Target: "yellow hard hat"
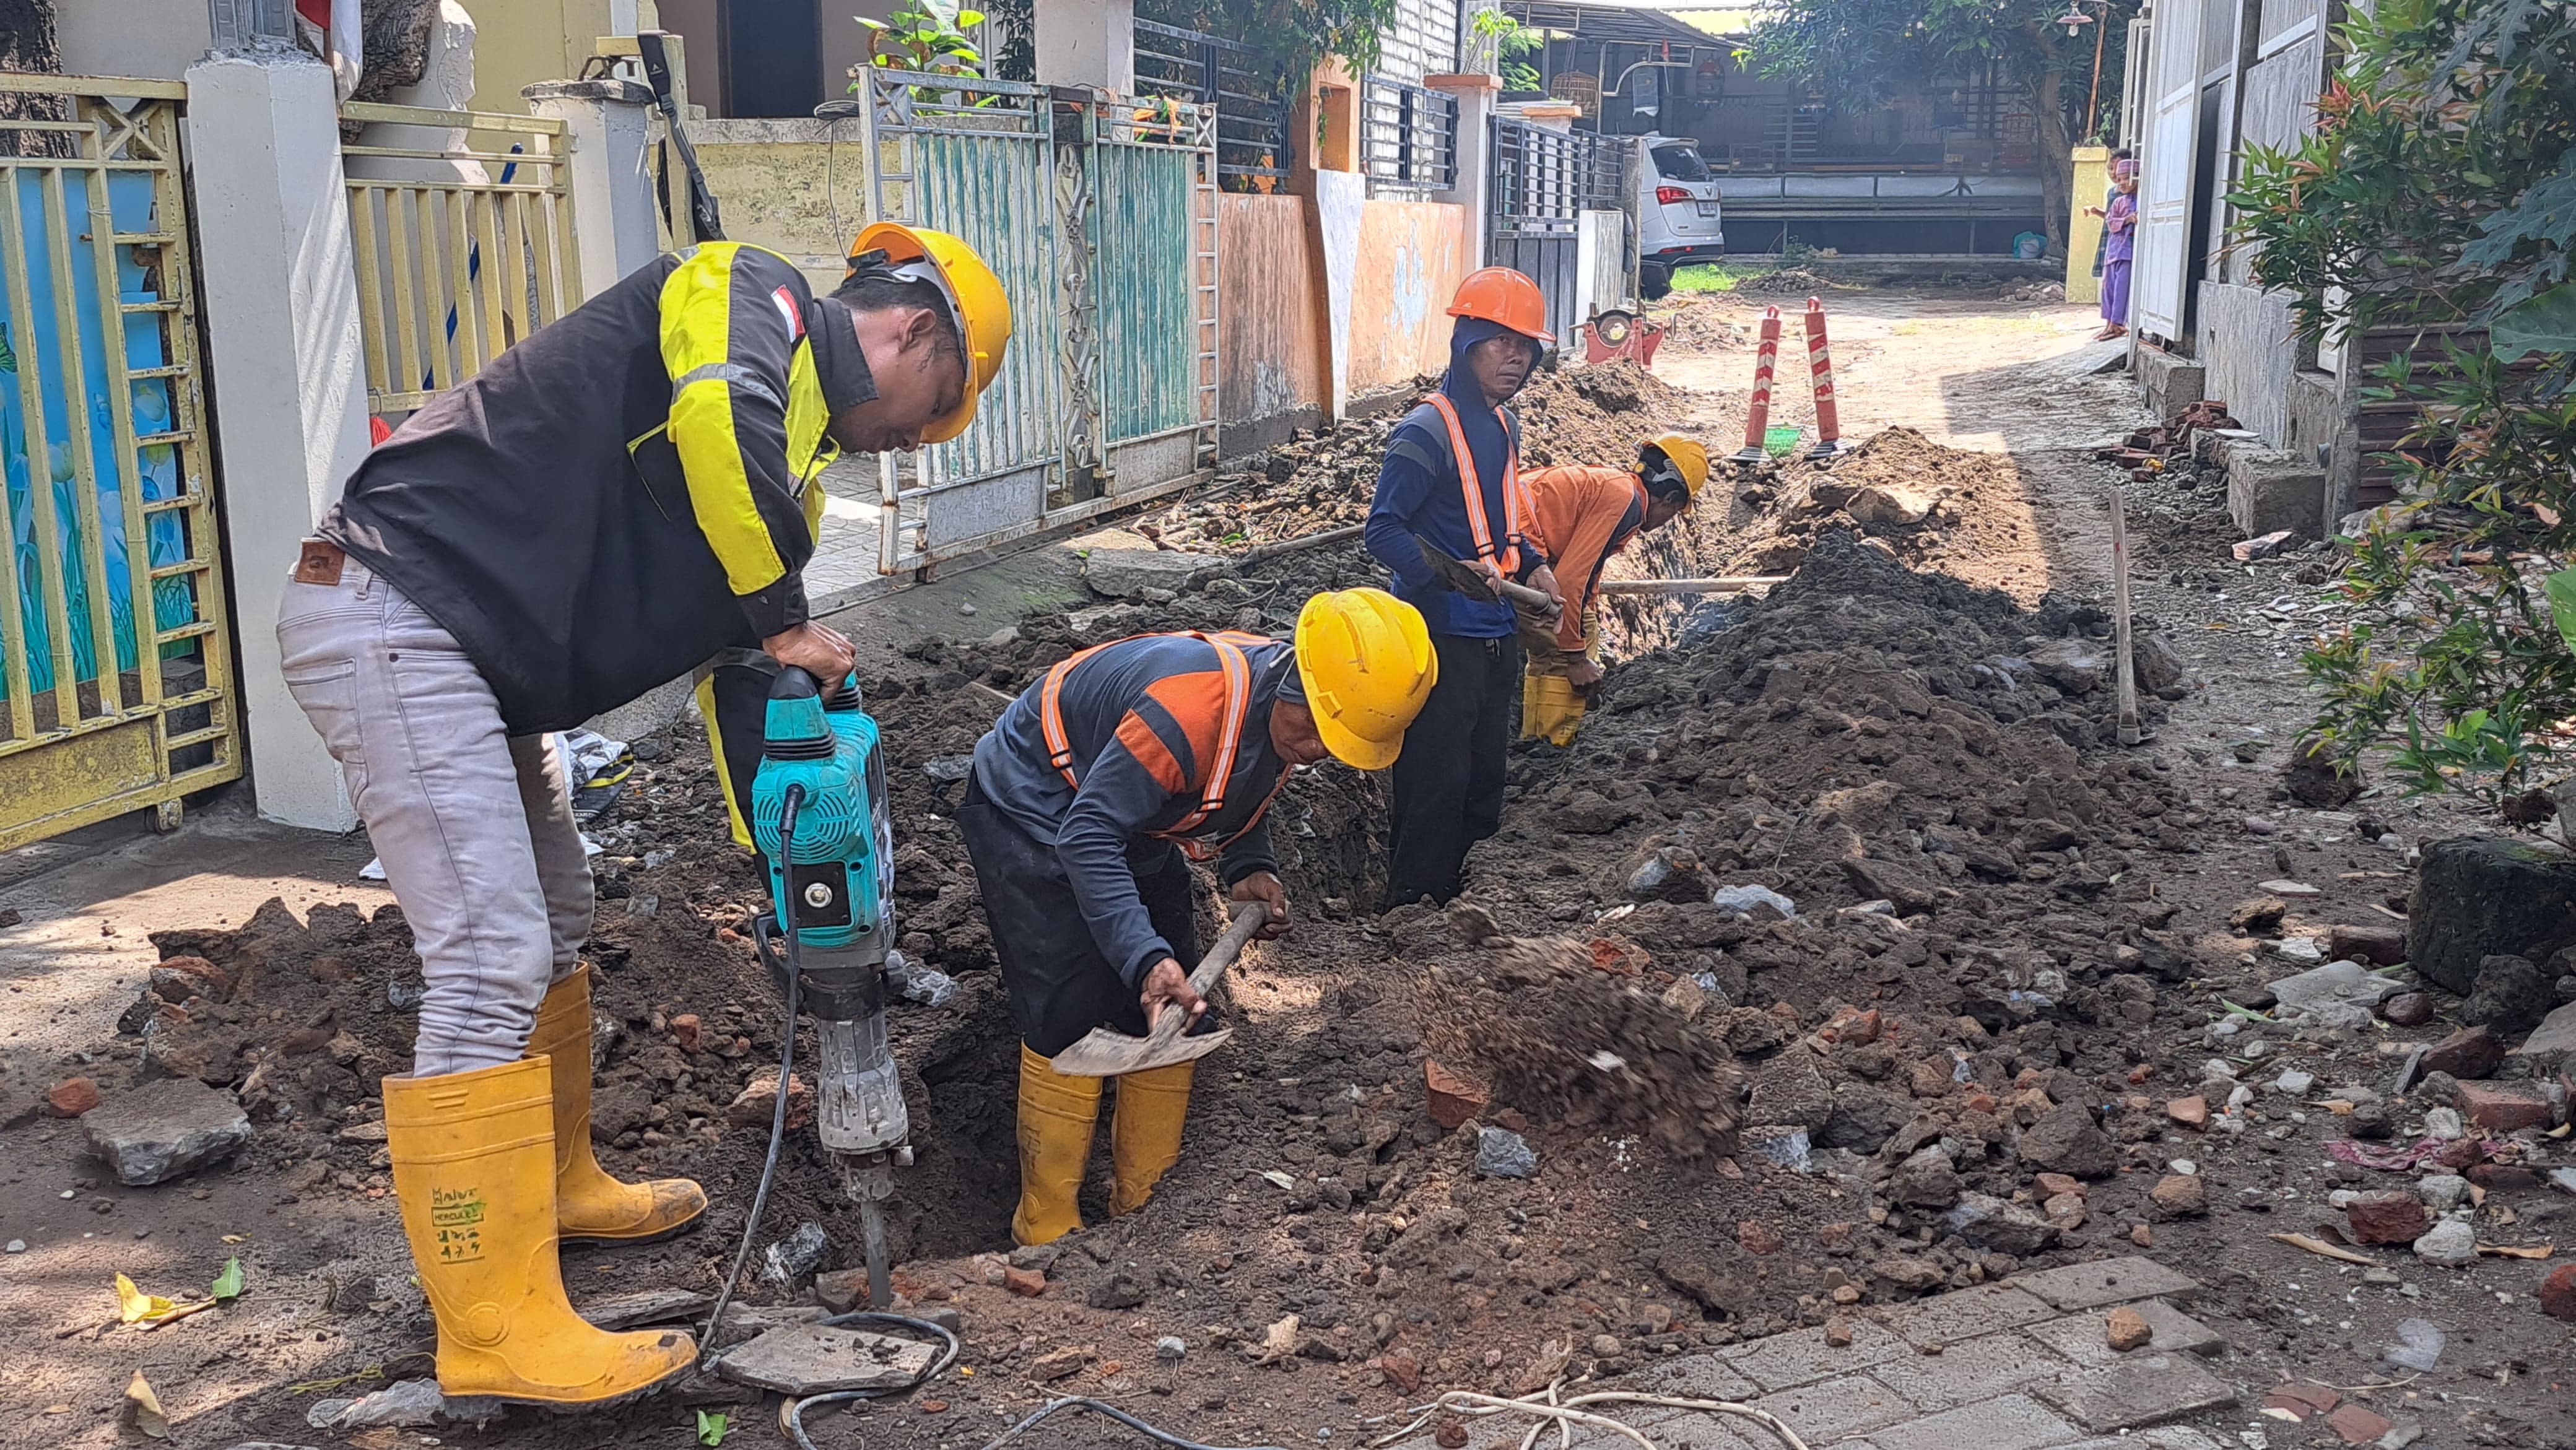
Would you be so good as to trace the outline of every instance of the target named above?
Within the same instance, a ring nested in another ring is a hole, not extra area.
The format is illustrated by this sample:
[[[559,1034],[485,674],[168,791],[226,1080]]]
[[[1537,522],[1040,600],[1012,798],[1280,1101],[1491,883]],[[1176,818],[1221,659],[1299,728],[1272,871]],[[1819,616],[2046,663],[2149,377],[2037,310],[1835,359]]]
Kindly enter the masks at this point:
[[[1297,664],[1319,737],[1335,758],[1365,771],[1387,768],[1398,758],[1406,730],[1421,710],[1437,679],[1437,660],[1424,619],[1415,608],[1383,590],[1363,587],[1313,595],[1303,606],[1292,637]]]
[[[853,259],[875,250],[885,253],[888,264],[900,270],[913,263],[926,263],[952,306],[960,331],[967,368],[967,388],[959,407],[932,421],[922,434],[923,443],[947,442],[962,434],[976,416],[980,395],[996,378],[1013,332],[1012,311],[998,278],[972,247],[951,233],[882,221],[861,230],[849,253]]]
[[[1709,476],[1709,459],[1705,447],[1698,441],[1677,433],[1668,433],[1649,440],[1649,445],[1663,452],[1681,474],[1689,497],[1695,501]]]

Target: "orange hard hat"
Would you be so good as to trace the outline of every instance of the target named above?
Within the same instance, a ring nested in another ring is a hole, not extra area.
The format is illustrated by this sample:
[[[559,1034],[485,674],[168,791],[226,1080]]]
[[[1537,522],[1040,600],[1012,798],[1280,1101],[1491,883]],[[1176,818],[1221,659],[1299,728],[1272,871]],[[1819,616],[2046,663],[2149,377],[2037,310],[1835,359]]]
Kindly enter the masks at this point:
[[[1538,285],[1528,276],[1513,269],[1495,266],[1478,269],[1462,281],[1446,314],[1455,317],[1473,317],[1493,322],[1542,344],[1552,346],[1556,340],[1547,327],[1547,306]]]

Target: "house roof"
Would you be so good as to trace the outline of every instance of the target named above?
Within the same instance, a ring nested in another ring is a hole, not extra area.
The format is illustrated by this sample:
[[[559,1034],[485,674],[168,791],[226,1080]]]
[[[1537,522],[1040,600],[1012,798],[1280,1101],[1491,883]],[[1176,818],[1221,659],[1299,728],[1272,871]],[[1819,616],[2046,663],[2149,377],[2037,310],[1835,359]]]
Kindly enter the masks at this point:
[[[1717,47],[1726,43],[1720,33],[1691,23],[1684,14],[1734,17],[1748,12],[1707,11],[1685,12],[1651,0],[1506,0],[1503,9],[1526,25],[1596,43]]]

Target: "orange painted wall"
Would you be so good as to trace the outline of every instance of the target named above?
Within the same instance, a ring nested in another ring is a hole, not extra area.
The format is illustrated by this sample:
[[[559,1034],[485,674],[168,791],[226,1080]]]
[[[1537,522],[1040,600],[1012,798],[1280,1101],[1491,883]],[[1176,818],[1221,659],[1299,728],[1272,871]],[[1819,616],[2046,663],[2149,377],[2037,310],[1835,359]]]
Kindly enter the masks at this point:
[[[1419,374],[1440,372],[1447,364],[1450,321],[1444,309],[1471,265],[1471,230],[1464,208],[1454,203],[1368,200],[1363,208],[1351,308],[1349,391],[1354,399],[1390,389],[1408,388]]]
[[[1220,285],[1220,395],[1222,420],[1229,434],[1227,451],[1268,445],[1296,426],[1311,426],[1324,397],[1318,290],[1308,239],[1310,203],[1302,196],[1223,193],[1218,198]]]

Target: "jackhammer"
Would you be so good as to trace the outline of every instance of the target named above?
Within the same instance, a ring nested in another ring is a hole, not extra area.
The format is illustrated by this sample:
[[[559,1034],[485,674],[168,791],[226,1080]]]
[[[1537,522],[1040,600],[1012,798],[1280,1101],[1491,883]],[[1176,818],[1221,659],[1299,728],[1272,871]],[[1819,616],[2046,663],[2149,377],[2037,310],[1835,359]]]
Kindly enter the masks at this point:
[[[884,1206],[894,1187],[894,1168],[912,1163],[907,1112],[887,1033],[887,967],[891,946],[892,828],[879,726],[866,714],[854,679],[827,701],[812,673],[791,666],[781,670],[768,695],[763,756],[751,795],[752,834],[766,864],[773,911],[755,922],[755,943],[791,1012],[799,1008],[815,1021],[815,1123],[821,1145],[860,1211],[871,1304],[881,1308],[892,1298]],[[789,1086],[782,1071],[782,1104]]]

